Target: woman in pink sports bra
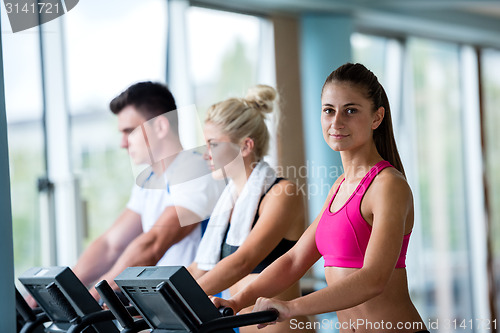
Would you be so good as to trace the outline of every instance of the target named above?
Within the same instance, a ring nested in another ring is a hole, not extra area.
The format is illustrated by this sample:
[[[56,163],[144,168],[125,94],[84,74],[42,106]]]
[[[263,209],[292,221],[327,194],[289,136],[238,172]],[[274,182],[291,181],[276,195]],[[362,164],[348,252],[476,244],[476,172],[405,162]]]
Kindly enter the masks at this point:
[[[214,299],[214,304],[229,306],[237,311],[255,302],[254,311],[274,308],[280,312],[278,321],[282,321],[297,315],[311,315],[335,311],[339,321],[340,332],[427,332],[424,322],[414,306],[409,295],[405,265],[406,253],[413,224],[413,199],[395,143],[388,100],[385,91],[373,73],[360,64],[348,63],[338,68],[328,76],[322,90],[322,102],[321,121],[323,136],[332,150],[340,152],[344,173],[335,181],[320,213],[295,246],[261,273],[258,278],[229,300]],[[310,294],[287,302],[271,298],[302,277],[322,255],[325,261],[325,275],[328,286]]]

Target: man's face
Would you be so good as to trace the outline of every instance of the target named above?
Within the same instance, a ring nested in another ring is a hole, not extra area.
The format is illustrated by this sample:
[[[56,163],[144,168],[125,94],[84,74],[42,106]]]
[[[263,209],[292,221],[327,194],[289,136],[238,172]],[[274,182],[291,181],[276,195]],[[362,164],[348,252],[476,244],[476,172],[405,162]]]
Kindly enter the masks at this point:
[[[122,137],[120,147],[126,149],[135,164],[151,164],[150,158],[149,147],[145,138],[141,126],[148,120],[140,114],[134,106],[130,105],[125,107],[122,111],[118,113],[118,130],[122,133]]]

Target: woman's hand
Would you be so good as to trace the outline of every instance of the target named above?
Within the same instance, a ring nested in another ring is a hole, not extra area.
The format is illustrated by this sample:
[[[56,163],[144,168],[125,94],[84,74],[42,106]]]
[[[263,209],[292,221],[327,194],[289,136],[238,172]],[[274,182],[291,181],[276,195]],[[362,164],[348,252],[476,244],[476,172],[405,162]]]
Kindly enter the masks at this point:
[[[210,299],[216,307],[217,308],[226,307],[230,308],[234,311],[234,315],[235,314],[241,310],[237,305],[232,299],[228,299],[228,300],[213,296],[209,296]]]
[[[275,322],[260,324],[257,325],[257,328],[263,328],[269,325],[275,324],[276,322],[280,322],[289,319],[291,316],[291,310],[288,302],[269,298],[259,297],[256,302],[252,312],[263,311],[273,309],[278,311],[279,315]]]

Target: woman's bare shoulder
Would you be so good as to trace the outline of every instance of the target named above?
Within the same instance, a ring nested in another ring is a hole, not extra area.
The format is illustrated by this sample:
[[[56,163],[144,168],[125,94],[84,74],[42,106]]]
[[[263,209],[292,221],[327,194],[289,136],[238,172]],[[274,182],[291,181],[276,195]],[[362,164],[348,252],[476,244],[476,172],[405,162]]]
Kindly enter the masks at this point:
[[[411,199],[412,197],[412,192],[407,180],[403,174],[398,170],[394,168],[386,168],[380,172],[374,180],[372,186],[371,185],[373,194],[386,196],[393,197],[399,197]]]

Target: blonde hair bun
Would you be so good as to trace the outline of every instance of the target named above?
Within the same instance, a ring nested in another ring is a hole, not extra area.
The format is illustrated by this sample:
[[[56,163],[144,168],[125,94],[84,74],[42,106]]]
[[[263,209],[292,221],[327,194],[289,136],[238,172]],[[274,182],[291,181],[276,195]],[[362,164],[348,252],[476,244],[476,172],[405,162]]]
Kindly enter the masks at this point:
[[[273,110],[274,104],[277,94],[276,90],[271,86],[259,84],[249,89],[246,96],[244,100],[249,106],[263,113],[271,113]]]
[[[205,121],[213,123],[221,127],[221,130],[230,137],[233,143],[240,143],[243,139],[248,137],[253,139],[254,143],[254,153],[256,160],[260,160],[268,151],[270,136],[265,120],[265,116],[273,111],[274,104],[277,94],[275,89],[266,85],[256,85],[248,90],[246,98],[230,98],[213,105],[208,109]]]

